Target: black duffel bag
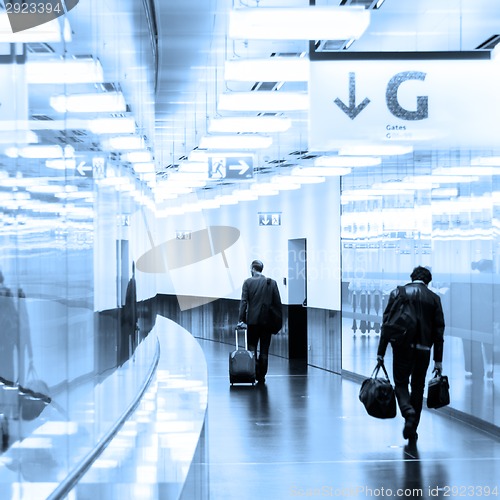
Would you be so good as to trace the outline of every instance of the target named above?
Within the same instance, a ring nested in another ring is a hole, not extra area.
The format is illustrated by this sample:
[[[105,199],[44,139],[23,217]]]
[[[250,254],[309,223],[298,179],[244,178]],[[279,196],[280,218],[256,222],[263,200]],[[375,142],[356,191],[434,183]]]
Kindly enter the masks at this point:
[[[365,379],[362,383],[359,393],[359,398],[365,407],[368,414],[373,417],[382,419],[393,418],[396,416],[396,401],[394,389],[391,383],[386,369],[383,363],[375,367],[370,378]],[[386,377],[377,377],[380,367],[383,371]]]

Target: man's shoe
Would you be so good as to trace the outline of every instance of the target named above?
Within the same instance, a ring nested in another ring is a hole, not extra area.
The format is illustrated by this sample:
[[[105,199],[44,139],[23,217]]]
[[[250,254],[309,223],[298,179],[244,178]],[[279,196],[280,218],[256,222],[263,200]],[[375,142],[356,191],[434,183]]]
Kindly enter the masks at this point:
[[[408,417],[405,419],[405,425],[403,431],[403,435],[404,439],[414,439],[416,435],[417,437],[416,430],[416,423],[415,418],[413,415]]]

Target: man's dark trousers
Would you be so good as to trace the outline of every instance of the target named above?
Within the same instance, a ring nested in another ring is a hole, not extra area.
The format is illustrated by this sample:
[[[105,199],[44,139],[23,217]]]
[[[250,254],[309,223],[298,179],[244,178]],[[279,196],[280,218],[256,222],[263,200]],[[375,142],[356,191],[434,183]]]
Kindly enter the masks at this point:
[[[430,350],[423,350],[409,346],[402,347],[394,347],[393,352],[393,373],[396,396],[401,413],[404,418],[414,418],[415,422],[415,429],[419,422],[422,409],[426,375],[430,361]],[[409,384],[411,387],[411,395],[409,391]]]
[[[268,356],[272,335],[271,333],[267,332],[265,327],[254,325],[248,325],[247,336],[248,334],[248,350],[254,352],[256,363],[256,377],[258,381],[264,381],[266,375],[268,370]],[[259,348],[260,353],[257,357],[257,345]]]

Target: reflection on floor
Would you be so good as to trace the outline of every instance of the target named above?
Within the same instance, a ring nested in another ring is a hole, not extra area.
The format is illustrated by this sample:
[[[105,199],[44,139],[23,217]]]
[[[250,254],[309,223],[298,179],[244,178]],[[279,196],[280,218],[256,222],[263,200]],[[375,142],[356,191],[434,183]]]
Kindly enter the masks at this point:
[[[283,500],[295,497],[343,497],[370,498],[384,496],[430,499],[463,496],[500,497],[500,441],[435,411],[424,411],[419,432],[418,446],[409,450],[402,436],[402,419],[378,420],[368,416],[358,398],[359,385],[330,372],[272,356],[266,384],[253,386],[246,384],[230,386],[228,375],[228,355],[233,346],[208,340],[194,338],[175,325],[169,324],[161,363],[155,381],[136,414],[70,495],[70,499],[114,500],[159,499],[206,500]],[[88,410],[88,425],[61,418],[55,409],[43,413],[43,419],[32,422],[33,430],[26,429],[26,438],[13,444],[0,460],[0,499],[45,499],[71,468],[72,458],[67,453],[69,442],[84,449],[91,433],[99,432],[108,425],[101,400],[92,398],[80,407]],[[208,374],[208,409],[205,426],[207,434],[196,494],[179,496],[182,482],[188,472],[188,456],[205,414],[206,395],[205,364],[202,353],[206,359]],[[187,335],[194,346],[188,349],[180,345],[181,334]],[[115,375],[121,379],[126,372],[119,370]],[[134,362],[139,363],[140,350]],[[179,352],[187,353],[182,359]]]
[[[426,498],[453,496],[500,496],[500,444],[497,440],[434,411],[425,410],[422,417],[417,449],[408,449],[402,435],[402,419],[378,420],[368,416],[358,398],[359,385],[324,370],[295,365],[281,358],[271,357],[269,373],[264,386],[238,385],[230,387],[227,370],[229,346],[210,341],[198,339],[207,359],[209,379],[208,435],[209,455],[210,500],[285,499],[296,497],[344,497],[367,498],[384,496]]]

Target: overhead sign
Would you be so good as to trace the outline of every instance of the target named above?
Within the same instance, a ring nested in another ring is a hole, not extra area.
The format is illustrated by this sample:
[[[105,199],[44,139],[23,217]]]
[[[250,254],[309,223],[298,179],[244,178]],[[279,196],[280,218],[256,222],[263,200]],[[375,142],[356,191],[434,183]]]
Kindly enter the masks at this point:
[[[498,143],[497,121],[500,111],[500,100],[497,95],[500,82],[500,63],[490,60],[406,60],[374,61],[365,60],[361,61],[313,61],[310,65],[311,74],[309,87],[310,105],[309,151],[330,151],[357,144],[386,144],[441,147],[459,146],[472,147],[492,146]]]
[[[259,226],[280,226],[281,224],[281,213],[269,212],[270,213],[261,212],[257,215],[259,215]]]
[[[221,179],[237,179],[241,180],[250,179],[253,177],[253,156],[211,156],[209,159],[209,178],[214,180]]]

